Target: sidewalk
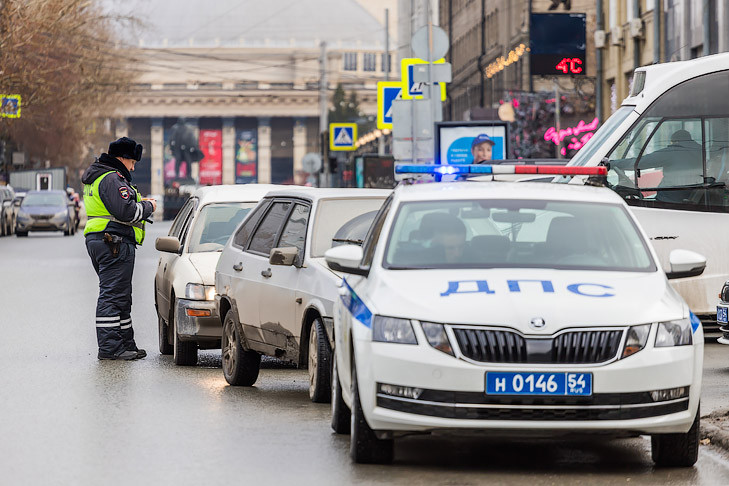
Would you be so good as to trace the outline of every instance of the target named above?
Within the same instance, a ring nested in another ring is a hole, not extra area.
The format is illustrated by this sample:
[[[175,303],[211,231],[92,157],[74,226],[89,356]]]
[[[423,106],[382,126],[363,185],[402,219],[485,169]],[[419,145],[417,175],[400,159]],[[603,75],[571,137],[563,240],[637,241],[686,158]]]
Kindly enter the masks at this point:
[[[701,422],[701,429],[700,436],[702,440],[709,439],[711,444],[722,448],[729,451],[729,408],[725,408],[716,410],[706,415],[702,415]]]

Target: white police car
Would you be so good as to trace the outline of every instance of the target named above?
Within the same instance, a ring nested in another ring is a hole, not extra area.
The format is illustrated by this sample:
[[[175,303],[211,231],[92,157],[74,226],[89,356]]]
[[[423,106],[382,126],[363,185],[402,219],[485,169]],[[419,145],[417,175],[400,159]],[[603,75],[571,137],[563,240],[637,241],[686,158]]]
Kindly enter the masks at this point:
[[[580,433],[613,436],[652,435],[652,458],[658,465],[691,466],[697,459],[704,334],[699,322],[667,279],[648,240],[621,198],[607,188],[533,183],[459,182],[399,186],[379,211],[363,246],[340,246],[327,251],[324,258],[333,270],[347,272],[334,313],[335,354],[332,399],[332,427],[339,433],[351,432],[351,455],[356,462],[390,462],[393,457],[393,440],[403,434],[479,430],[502,434],[552,436]],[[702,256],[686,250],[673,250],[668,278],[701,274],[706,263]]]

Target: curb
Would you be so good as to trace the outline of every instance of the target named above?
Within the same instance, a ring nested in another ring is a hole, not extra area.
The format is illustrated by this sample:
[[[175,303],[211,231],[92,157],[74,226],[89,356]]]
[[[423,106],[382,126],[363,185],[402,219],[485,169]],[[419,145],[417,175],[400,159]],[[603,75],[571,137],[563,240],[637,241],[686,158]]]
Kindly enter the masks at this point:
[[[714,411],[710,414],[701,418],[700,435],[702,439],[706,438],[710,439],[712,445],[715,445],[729,452],[729,409]]]

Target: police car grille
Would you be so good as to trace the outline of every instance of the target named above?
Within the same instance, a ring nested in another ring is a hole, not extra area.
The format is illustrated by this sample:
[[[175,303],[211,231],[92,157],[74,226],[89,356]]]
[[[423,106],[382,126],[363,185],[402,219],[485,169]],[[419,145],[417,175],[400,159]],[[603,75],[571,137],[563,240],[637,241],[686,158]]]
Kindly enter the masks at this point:
[[[553,338],[526,338],[514,332],[490,329],[454,328],[453,331],[461,352],[465,357],[475,361],[491,363],[530,363],[553,364],[588,364],[601,363],[613,359],[618,352],[624,330],[589,330],[565,332]]]
[[[526,362],[527,352],[525,339],[518,334],[507,331],[472,329],[453,329],[461,352],[468,358],[483,362],[518,363]]]
[[[552,362],[569,364],[598,363],[609,360],[617,354],[622,336],[623,330],[601,330],[597,331],[577,331],[564,333],[554,338],[552,348]]]

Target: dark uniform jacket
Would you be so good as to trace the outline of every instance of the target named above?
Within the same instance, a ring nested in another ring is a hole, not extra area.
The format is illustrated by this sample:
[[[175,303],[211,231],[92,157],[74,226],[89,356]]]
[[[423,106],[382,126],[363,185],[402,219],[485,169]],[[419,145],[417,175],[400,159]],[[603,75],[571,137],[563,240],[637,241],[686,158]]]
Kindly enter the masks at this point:
[[[135,223],[149,218],[153,211],[153,207],[150,201],[137,202],[137,190],[131,183],[132,178],[130,173],[122,163],[116,158],[103,153],[85,172],[82,178],[82,184],[93,184],[95,180],[106,172],[115,171],[104,178],[99,185],[100,198],[111,215],[120,221]],[[104,231],[121,236],[131,243],[135,242],[134,229],[130,226],[110,221]]]

